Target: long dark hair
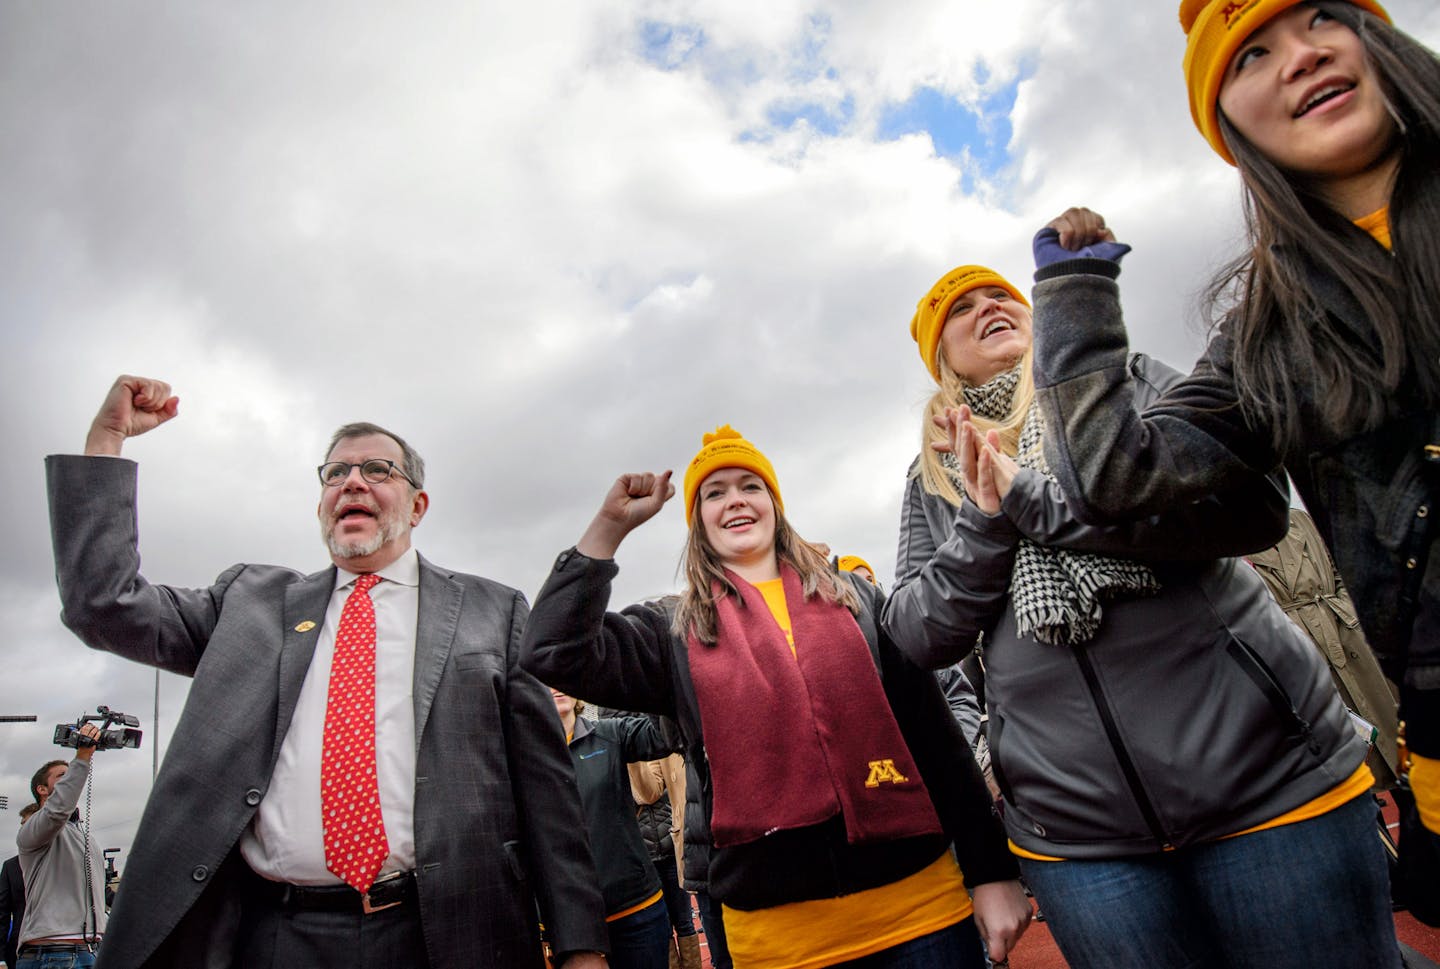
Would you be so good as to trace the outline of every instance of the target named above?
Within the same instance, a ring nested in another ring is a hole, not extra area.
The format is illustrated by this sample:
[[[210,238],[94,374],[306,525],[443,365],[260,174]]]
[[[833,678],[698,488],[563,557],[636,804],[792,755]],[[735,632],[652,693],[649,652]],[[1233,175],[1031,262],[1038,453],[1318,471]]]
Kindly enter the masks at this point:
[[[1226,318],[1235,342],[1234,374],[1241,405],[1255,425],[1270,427],[1276,448],[1284,451],[1314,434],[1301,410],[1301,400],[1314,400],[1329,431],[1344,434],[1377,427],[1391,411],[1391,401],[1404,384],[1429,408],[1440,402],[1440,182],[1440,58],[1417,41],[1374,16],[1342,0],[1315,0],[1309,3],[1355,31],[1376,74],[1397,127],[1398,171],[1389,206],[1393,256],[1327,203],[1305,179],[1277,168],[1220,115],[1220,127],[1242,176],[1245,216],[1252,250],[1219,270],[1204,296],[1213,319]],[[1306,280],[1306,261],[1347,289],[1373,327],[1374,344],[1355,334],[1328,313]]]

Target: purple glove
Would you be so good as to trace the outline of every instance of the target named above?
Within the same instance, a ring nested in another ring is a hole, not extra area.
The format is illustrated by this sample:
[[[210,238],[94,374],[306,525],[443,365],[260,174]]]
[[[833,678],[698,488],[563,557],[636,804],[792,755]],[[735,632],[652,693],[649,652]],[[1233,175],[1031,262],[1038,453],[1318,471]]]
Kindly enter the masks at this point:
[[[1040,269],[1065,260],[1080,258],[1097,258],[1119,264],[1123,256],[1132,250],[1130,245],[1116,242],[1097,242],[1077,250],[1066,249],[1059,243],[1059,232],[1054,227],[1045,226],[1034,236],[1032,247],[1036,268]]]

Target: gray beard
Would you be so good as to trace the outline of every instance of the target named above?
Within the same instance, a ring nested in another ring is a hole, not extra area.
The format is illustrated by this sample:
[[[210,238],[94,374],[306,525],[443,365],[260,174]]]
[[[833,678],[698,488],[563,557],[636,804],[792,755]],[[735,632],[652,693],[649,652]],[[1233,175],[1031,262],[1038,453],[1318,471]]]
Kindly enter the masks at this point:
[[[380,527],[372,538],[364,542],[345,543],[336,538],[333,531],[333,525],[328,529],[322,525],[322,537],[331,554],[338,558],[347,559],[372,555],[388,542],[401,536],[406,531],[402,522],[393,520],[381,523]]]

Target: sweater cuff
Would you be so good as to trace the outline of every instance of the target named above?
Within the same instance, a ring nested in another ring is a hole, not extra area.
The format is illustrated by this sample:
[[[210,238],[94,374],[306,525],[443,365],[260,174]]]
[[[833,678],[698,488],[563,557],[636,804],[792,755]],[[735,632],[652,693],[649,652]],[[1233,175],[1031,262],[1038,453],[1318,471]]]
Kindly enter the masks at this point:
[[[962,873],[966,886],[972,889],[981,884],[1014,880],[1020,877],[1019,863],[1009,849],[1008,844],[1002,837],[999,843],[1001,849],[988,851],[983,859],[972,857],[968,859],[970,866],[961,865]]]
[[[1089,257],[1078,257],[1054,263],[1036,270],[1034,277],[1036,283],[1062,276],[1082,274],[1103,276],[1112,280],[1118,278],[1121,268],[1119,264],[1105,259]]]
[[[614,559],[596,559],[579,552],[577,548],[573,546],[560,553],[555,562],[553,568],[554,572],[598,570],[606,574],[606,579],[611,578],[618,573],[619,569]]]

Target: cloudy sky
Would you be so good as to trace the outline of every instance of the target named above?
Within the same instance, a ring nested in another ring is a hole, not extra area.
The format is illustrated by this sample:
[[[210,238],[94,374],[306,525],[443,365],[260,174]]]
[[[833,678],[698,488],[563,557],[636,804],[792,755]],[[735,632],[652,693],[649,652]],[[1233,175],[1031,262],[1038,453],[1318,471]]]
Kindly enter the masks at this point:
[[[100,703],[142,715],[148,746],[205,741],[171,735],[188,681],[162,676],[156,729],[151,671],[86,649],[59,625],[41,467],[45,453],[78,451],[96,407],[119,372],[167,378],[181,398],[181,418],[126,448],[140,462],[143,571],[153,581],[201,587],[235,561],[277,562],[310,571],[327,565],[313,515],[319,452],[335,425],[362,418],[394,427],[427,455],[432,506],[415,542],[431,559],[536,593],[555,554],[576,540],[612,479],[623,470],[684,468],[706,430],[731,422],[773,458],[790,515],[803,535],[869,559],[890,583],[901,489],[930,383],[906,330],[917,299],[958,263],[986,262],[1025,286],[1032,232],[1070,204],[1090,204],[1135,247],[1122,277],[1134,345],[1187,370],[1203,342],[1194,296],[1210,268],[1236,251],[1236,178],[1191,128],[1179,68],[1183,44],[1171,1],[903,0],[535,0],[529,3],[4,4],[0,9],[0,361],[12,516],[0,590],[0,713],[38,715],[38,725],[0,725],[0,790],[18,810],[56,724]],[[102,844],[128,848],[151,777],[150,749],[100,755],[94,808]],[[673,590],[684,516],[672,505],[620,550],[622,600]],[[1395,20],[1434,47],[1440,44],[1440,11],[1431,0],[1390,0]]]

